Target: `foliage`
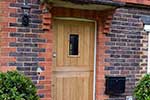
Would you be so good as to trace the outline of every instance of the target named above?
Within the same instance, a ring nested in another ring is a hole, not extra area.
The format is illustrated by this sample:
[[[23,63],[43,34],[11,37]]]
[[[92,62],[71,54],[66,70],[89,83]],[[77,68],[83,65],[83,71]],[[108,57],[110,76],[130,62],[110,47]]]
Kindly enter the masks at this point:
[[[135,95],[136,100],[150,100],[150,74],[146,74],[139,82],[135,88],[134,93],[134,97]]]
[[[26,77],[22,74],[21,74],[16,71],[10,71],[6,73],[0,73],[0,100],[39,100],[39,98],[36,94],[36,88],[35,86],[30,79]]]

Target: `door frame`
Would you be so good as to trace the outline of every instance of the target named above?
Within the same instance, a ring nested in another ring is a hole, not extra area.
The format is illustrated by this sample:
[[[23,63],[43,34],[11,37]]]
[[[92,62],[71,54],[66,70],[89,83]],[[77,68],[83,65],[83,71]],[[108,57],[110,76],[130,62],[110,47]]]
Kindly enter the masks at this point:
[[[68,17],[53,17],[53,19],[54,19],[58,20],[56,19],[60,20],[64,20],[77,21],[87,22],[91,22],[95,23],[95,27],[94,40],[95,38],[94,43],[94,65],[93,68],[94,66],[93,80],[93,100],[96,100],[96,57],[97,47],[96,49],[97,41],[97,37],[96,39],[97,35],[97,22],[95,20],[91,20],[82,18]]]

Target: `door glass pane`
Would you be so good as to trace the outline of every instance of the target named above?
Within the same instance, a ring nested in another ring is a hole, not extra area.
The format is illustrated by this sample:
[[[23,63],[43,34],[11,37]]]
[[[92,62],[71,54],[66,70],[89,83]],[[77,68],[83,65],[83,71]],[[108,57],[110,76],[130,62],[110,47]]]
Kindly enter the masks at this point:
[[[79,40],[79,35],[74,34],[70,34],[69,39],[70,37],[69,42],[69,55],[78,55],[78,54],[79,42],[78,44]]]

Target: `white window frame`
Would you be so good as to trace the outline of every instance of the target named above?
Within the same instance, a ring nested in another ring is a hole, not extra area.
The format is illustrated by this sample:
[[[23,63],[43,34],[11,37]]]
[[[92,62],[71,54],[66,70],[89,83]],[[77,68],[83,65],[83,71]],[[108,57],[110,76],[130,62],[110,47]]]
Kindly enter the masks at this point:
[[[150,25],[144,25],[144,30],[148,32],[149,33],[148,36],[148,62],[147,69],[147,73],[150,73]]]

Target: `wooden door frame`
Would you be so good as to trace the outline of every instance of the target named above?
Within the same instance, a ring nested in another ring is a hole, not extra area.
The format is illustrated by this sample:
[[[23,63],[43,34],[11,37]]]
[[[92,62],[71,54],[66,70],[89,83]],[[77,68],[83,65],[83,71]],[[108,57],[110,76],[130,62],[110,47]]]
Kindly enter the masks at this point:
[[[77,21],[87,22],[91,22],[95,23],[95,27],[94,40],[95,38],[94,43],[94,64],[93,68],[94,66],[93,80],[93,100],[96,100],[96,57],[97,47],[96,49],[97,41],[97,37],[96,39],[97,35],[97,22],[94,20],[85,19],[81,18],[67,17],[55,17],[52,19],[64,20]]]

